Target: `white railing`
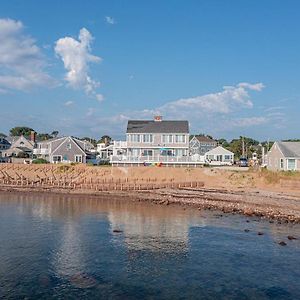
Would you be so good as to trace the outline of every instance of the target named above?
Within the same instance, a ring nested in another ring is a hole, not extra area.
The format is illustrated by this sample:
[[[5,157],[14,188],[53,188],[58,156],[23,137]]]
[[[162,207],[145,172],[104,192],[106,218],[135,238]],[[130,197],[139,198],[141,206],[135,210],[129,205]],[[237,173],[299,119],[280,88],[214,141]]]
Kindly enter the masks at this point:
[[[144,156],[140,157],[130,156],[111,156],[111,160],[110,158],[111,163],[204,163],[203,161],[195,160],[193,157],[189,156]]]
[[[49,149],[41,148],[42,149],[37,148],[35,149],[33,149],[33,154],[38,155],[48,155],[49,153]]]

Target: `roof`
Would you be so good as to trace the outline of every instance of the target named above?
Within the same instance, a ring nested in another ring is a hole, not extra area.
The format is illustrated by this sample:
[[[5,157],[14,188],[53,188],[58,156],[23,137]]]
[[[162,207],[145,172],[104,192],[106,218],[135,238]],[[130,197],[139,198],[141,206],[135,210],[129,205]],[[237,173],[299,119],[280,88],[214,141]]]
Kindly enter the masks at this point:
[[[195,138],[200,142],[206,142],[215,143],[217,142],[209,137],[201,135],[195,135]]]
[[[234,153],[226,149],[221,146],[219,146],[207,152],[205,155],[234,155]]]
[[[188,121],[180,120],[165,120],[161,121],[147,120],[129,120],[128,123],[127,129],[127,133],[189,133],[189,126]]]
[[[300,158],[300,142],[277,142],[277,144],[279,147],[281,151],[285,158],[286,157]]]
[[[5,145],[10,145],[10,144],[6,138],[0,138],[0,144]]]

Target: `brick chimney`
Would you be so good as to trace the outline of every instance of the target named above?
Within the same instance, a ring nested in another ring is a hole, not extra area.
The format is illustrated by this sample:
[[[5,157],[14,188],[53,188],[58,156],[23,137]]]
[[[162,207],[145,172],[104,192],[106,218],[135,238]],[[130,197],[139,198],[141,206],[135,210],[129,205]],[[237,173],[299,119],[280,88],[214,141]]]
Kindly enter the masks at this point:
[[[157,122],[161,122],[162,120],[162,116],[158,115],[156,116],[154,116],[154,121]]]
[[[36,132],[35,131],[31,131],[30,136],[30,142],[31,140],[34,144],[36,141]]]

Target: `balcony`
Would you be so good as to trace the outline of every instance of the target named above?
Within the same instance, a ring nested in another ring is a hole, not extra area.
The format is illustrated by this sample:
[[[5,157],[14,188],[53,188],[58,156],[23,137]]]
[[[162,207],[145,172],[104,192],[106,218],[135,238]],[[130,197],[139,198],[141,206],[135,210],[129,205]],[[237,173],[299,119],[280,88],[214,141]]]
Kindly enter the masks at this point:
[[[35,148],[37,149],[33,149],[33,154],[36,155],[49,155],[49,149],[43,148]]]
[[[190,156],[165,156],[159,155],[161,156],[143,156],[139,157],[131,156],[111,156],[110,161],[113,164],[141,164],[154,163],[175,164],[204,164],[204,161],[200,161]]]

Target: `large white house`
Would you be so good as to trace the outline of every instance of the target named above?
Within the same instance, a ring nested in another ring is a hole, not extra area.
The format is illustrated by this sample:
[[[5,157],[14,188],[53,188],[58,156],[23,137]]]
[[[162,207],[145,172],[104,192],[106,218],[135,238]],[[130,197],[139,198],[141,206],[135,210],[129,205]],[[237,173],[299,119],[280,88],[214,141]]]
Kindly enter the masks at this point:
[[[116,142],[114,154],[111,158],[111,164],[134,164],[157,163],[173,164],[190,162],[189,149],[189,126],[188,121],[182,120],[162,120],[162,116],[157,116],[152,120],[129,120],[128,122],[126,134],[126,142]]]

